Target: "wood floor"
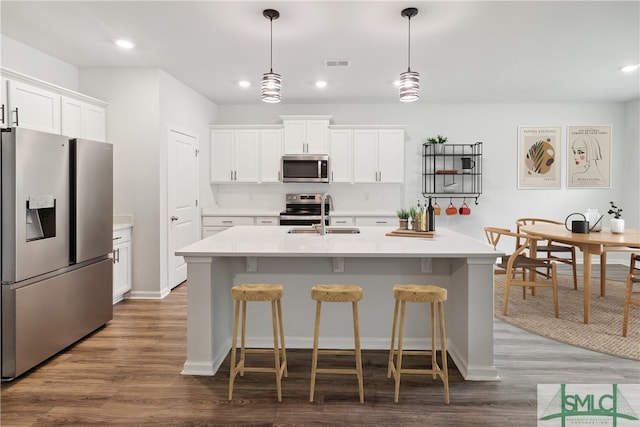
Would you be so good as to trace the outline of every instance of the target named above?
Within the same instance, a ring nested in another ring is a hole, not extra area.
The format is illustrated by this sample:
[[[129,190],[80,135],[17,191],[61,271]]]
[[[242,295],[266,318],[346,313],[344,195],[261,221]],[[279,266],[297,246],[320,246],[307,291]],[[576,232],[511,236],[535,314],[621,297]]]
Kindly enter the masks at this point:
[[[4,427],[36,425],[191,425],[229,426],[236,425],[265,426],[373,426],[535,426],[537,413],[536,390],[539,383],[640,383],[640,363],[579,349],[531,334],[495,320],[495,362],[502,380],[495,382],[464,381],[455,367],[450,363],[450,382],[451,404],[445,406],[442,385],[428,376],[403,376],[399,404],[393,404],[393,381],[386,378],[386,351],[367,351],[363,352],[365,403],[359,405],[357,383],[354,375],[318,375],[315,403],[308,403],[311,350],[289,350],[289,377],[283,380],[283,403],[277,403],[274,374],[253,373],[237,378],[233,401],[227,401],[229,357],[216,377],[184,376],[180,374],[186,355],[186,285],[181,285],[162,301],[127,300],[115,306],[113,321],[90,336],[14,381],[2,383],[0,424]]]

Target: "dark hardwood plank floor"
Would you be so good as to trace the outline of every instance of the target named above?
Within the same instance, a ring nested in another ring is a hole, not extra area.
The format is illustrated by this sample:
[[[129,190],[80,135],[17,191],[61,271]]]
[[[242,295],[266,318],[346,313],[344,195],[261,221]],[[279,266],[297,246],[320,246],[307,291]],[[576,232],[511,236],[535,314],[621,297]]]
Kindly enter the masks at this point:
[[[54,425],[165,425],[338,426],[377,425],[420,426],[536,426],[536,392],[538,383],[640,383],[640,363],[579,349],[534,335],[499,321],[494,321],[495,341],[495,361],[502,381],[490,382],[464,381],[455,367],[450,365],[451,405],[444,405],[442,384],[427,376],[403,376],[399,404],[393,404],[393,381],[386,378],[387,353],[383,351],[364,351],[365,404],[359,404],[356,378],[348,375],[318,375],[315,403],[308,403],[311,350],[289,350],[289,377],[283,380],[283,403],[277,403],[273,375],[254,373],[237,378],[233,401],[227,401],[229,357],[216,377],[184,376],[180,374],[186,355],[186,285],[181,285],[162,301],[127,300],[114,307],[114,319],[106,326],[14,381],[2,383],[0,425],[5,426]],[[624,275],[627,266],[612,266],[609,273]],[[350,359],[330,362],[352,364]]]

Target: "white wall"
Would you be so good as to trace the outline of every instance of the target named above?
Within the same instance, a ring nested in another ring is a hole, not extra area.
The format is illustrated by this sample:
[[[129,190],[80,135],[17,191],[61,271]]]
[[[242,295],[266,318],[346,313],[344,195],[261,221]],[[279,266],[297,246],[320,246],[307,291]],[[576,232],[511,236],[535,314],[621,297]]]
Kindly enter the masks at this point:
[[[133,274],[132,297],[145,298],[161,298],[169,292],[167,276],[168,230],[167,173],[168,129],[174,127],[191,131],[208,139],[208,125],[215,120],[215,105],[205,98],[160,69],[83,69],[81,73],[81,88],[84,93],[103,99],[109,103],[107,115],[107,133],[109,141],[114,142],[114,194],[114,214],[133,214],[135,223],[133,235]]]
[[[160,133],[158,141],[159,147],[159,207],[160,241],[159,252],[161,273],[160,282],[161,293],[165,294],[170,291],[168,281],[168,231],[170,225],[168,199],[168,135],[169,129],[181,130],[196,136],[199,146],[203,148],[199,158],[200,169],[208,172],[209,152],[209,124],[215,121],[217,106],[205,97],[185,85],[164,71],[160,71]],[[197,225],[199,233],[200,221],[198,217]]]
[[[420,162],[421,145],[425,139],[439,133],[447,136],[450,143],[471,143],[483,140],[484,155],[483,166],[483,192],[478,205],[471,205],[472,213],[469,217],[453,216],[439,216],[435,222],[439,225],[454,228],[468,235],[484,239],[482,228],[487,225],[514,228],[514,220],[519,217],[536,216],[564,220],[571,212],[583,212],[588,208],[596,208],[603,212],[607,212],[609,200],[614,200],[628,212],[639,212],[638,185],[631,190],[626,183],[638,182],[637,167],[631,162],[637,163],[640,140],[638,136],[638,102],[630,103],[448,104],[425,104],[335,105],[266,105],[220,106],[217,124],[269,124],[280,123],[279,114],[332,114],[334,124],[406,124],[406,170],[404,187],[387,185],[360,185],[330,184],[321,188],[334,194],[335,209],[345,209],[357,206],[366,209],[386,209],[392,211],[415,204],[421,193]],[[613,134],[612,189],[566,189],[566,125],[606,125],[611,124]],[[562,188],[555,190],[517,190],[517,142],[517,126],[562,126]],[[223,205],[229,201],[260,207],[261,200],[255,196],[263,188],[256,186],[210,185],[210,201]],[[271,186],[266,187],[270,193],[295,191],[299,188],[294,185]],[[637,215],[626,216],[628,228],[638,228],[640,220]],[[254,194],[251,200],[240,193]],[[441,205],[449,199],[439,199]],[[203,179],[209,178],[201,173]]]
[[[161,278],[159,249],[160,245],[159,220],[159,178],[160,174],[159,155],[160,116],[159,73],[158,69],[86,69],[82,71],[80,82],[81,89],[84,93],[104,100],[109,103],[107,111],[107,139],[114,144],[114,215],[133,214],[134,224],[132,241],[133,259],[132,297],[159,297]]]
[[[78,90],[79,69],[78,68],[17,41],[4,35],[0,35],[0,62],[3,67],[20,72],[27,75],[65,88],[77,92]]]

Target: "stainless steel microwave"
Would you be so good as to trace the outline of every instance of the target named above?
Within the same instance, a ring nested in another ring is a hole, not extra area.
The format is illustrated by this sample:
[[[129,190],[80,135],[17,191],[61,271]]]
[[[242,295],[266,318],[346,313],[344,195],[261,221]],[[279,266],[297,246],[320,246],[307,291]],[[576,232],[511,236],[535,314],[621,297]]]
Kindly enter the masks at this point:
[[[318,154],[299,154],[297,155],[284,155],[281,162],[282,178],[282,182],[314,182],[329,183],[329,156]]]

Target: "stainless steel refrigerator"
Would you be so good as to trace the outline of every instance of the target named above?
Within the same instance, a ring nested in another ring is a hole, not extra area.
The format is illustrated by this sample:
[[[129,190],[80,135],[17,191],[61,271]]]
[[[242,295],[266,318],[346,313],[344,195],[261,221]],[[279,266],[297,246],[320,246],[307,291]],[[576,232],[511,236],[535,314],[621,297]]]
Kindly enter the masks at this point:
[[[113,215],[113,146],[107,143],[77,139],[20,128],[9,128],[1,131],[1,235],[1,375],[3,380],[15,378],[105,324],[112,319],[112,265],[109,255],[112,251]]]

